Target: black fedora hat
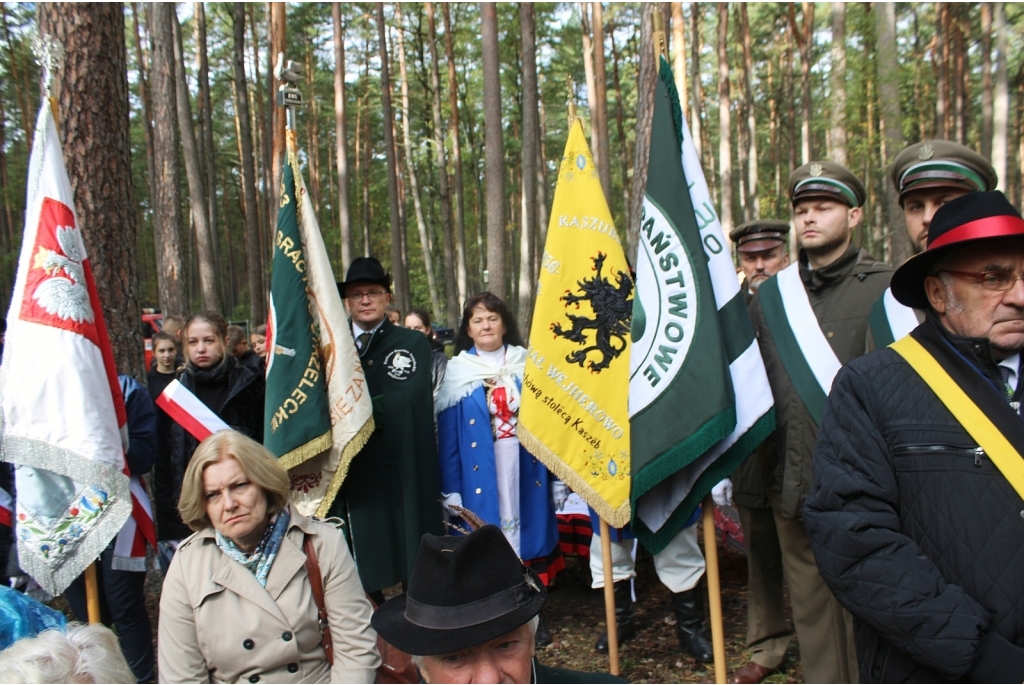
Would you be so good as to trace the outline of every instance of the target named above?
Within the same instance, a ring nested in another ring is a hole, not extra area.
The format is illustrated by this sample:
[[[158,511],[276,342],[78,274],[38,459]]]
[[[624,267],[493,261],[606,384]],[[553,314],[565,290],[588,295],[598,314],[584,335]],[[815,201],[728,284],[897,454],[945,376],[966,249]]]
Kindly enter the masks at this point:
[[[1012,237],[1020,239],[1024,250],[1024,219],[1000,191],[967,193],[946,203],[936,211],[929,226],[927,250],[910,258],[896,270],[891,281],[891,289],[895,298],[904,305],[920,309],[928,308],[929,302],[924,289],[924,281],[935,262],[966,244],[995,239]]]
[[[406,653],[419,656],[442,654],[479,645],[519,628],[539,613],[548,594],[536,572],[522,563],[497,526],[487,525],[465,536],[423,536],[407,591],[381,605],[372,616],[372,626],[387,641]]]
[[[379,284],[390,291],[391,277],[384,269],[379,261],[373,257],[358,257],[353,259],[348,269],[345,280],[336,284],[343,297],[346,286],[356,283],[374,283]]]

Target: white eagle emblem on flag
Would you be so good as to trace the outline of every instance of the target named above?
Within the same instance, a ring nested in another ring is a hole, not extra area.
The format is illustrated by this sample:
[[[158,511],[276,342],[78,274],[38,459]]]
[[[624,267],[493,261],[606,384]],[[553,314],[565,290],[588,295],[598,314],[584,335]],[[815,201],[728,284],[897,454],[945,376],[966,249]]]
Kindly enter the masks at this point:
[[[50,314],[79,323],[93,323],[94,315],[90,302],[83,269],[84,251],[79,231],[75,226],[57,226],[54,232],[62,254],[41,245],[33,260],[33,268],[42,268],[50,277],[40,282],[32,295],[33,299]]]

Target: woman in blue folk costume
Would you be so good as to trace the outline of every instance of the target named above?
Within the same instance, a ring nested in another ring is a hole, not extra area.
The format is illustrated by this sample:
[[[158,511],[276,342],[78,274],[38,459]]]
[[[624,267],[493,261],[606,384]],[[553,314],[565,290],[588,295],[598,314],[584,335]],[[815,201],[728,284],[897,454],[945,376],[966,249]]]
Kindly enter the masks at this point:
[[[521,388],[527,355],[517,326],[505,302],[487,291],[467,300],[456,340],[457,355],[450,360],[436,403],[442,487],[445,507],[456,517],[460,506],[472,511],[486,523],[499,526],[519,557],[536,571],[547,585],[565,565],[559,545],[555,511],[563,507],[569,489],[518,443],[517,430]],[[535,639],[539,647],[550,640],[542,620]]]

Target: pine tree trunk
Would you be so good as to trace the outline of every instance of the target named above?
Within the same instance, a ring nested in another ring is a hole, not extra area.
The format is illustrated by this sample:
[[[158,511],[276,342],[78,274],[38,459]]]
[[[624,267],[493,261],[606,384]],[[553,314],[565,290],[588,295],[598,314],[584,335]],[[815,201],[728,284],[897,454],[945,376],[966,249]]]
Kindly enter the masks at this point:
[[[885,132],[883,155],[883,165],[904,147],[901,123],[899,89],[899,61],[896,39],[895,4],[891,2],[877,2],[874,6],[876,29],[876,48],[875,53],[880,110]],[[914,252],[906,231],[904,215],[898,201],[898,194],[887,174],[883,183],[882,197],[888,226],[892,241],[892,258],[894,264],[900,264]]]
[[[378,47],[381,63],[381,93],[385,148],[387,166],[390,219],[392,271],[396,301],[399,310],[406,311],[410,308],[407,274],[404,269],[402,248],[404,228],[400,215],[398,191],[398,175],[394,133],[394,118],[391,99],[391,85],[385,27],[383,3],[376,3],[376,15],[378,39]]]
[[[334,78],[336,149],[336,164],[338,179],[338,219],[340,235],[342,273],[346,271],[354,256],[350,210],[349,190],[350,186],[347,146],[346,118],[345,70],[344,28],[341,19],[341,3],[333,2],[332,7],[333,37],[335,61]]]
[[[156,176],[155,172],[152,116],[149,85],[143,52],[141,33],[139,26],[140,16],[136,2],[131,2],[138,78],[138,85],[140,98],[143,106],[143,132],[146,149],[147,171],[147,187],[149,192],[150,208],[156,196],[155,184]]]
[[[760,208],[758,174],[759,169],[757,139],[756,114],[752,82],[753,76],[753,66],[751,46],[751,38],[746,4],[740,4],[740,28],[742,36],[744,68],[745,105],[747,121],[746,137],[748,166],[747,171],[747,206],[752,218],[760,218]]]
[[[832,43],[831,49],[832,71],[829,81],[832,90],[831,101],[832,108],[831,127],[831,156],[832,160],[845,166],[847,162],[846,139],[846,60],[845,39],[846,3],[831,3]]]
[[[598,154],[599,163],[596,165],[605,196],[610,204],[611,190],[610,147],[607,108],[607,80],[604,49],[603,9],[600,2],[590,2],[592,13],[593,43],[593,60],[596,104],[597,110],[596,127],[593,133]]]
[[[182,151],[189,191],[189,204],[195,228],[199,277],[204,309],[223,311],[222,303],[217,285],[217,272],[213,258],[211,230],[207,215],[208,208],[192,120],[190,98],[184,65],[181,30],[176,16],[172,16],[173,41],[176,93],[177,122],[181,138]]]
[[[537,76],[534,7],[531,3],[520,3],[519,8],[522,57],[521,74],[523,116],[522,123],[522,218],[521,225],[518,306],[519,329],[528,335],[532,319],[535,276],[534,253],[538,235],[537,218],[537,166],[539,141]]]
[[[504,161],[501,104],[500,63],[497,12],[496,3],[480,3],[482,31],[482,54],[484,89],[484,110],[486,205],[488,291],[505,300],[508,289],[506,264],[504,194]]]
[[[618,229],[627,231],[631,224],[631,208],[629,177],[629,162],[627,148],[627,142],[624,127],[624,116],[620,78],[619,61],[619,53],[615,43],[614,30],[610,32],[613,62],[613,83],[616,95],[616,121],[618,138],[620,145],[620,154],[621,180],[624,198],[625,223]],[[680,91],[680,97],[684,102],[686,99],[686,91]],[[540,230],[544,231],[546,227],[542,225]]]
[[[632,204],[629,215],[635,219],[627,228],[626,255],[631,264],[636,264],[640,223],[638,219],[642,214],[644,194],[647,181],[654,99],[658,69],[658,65],[653,38],[653,13],[661,10],[659,5],[654,3],[644,3],[641,10],[641,37],[639,51],[640,66],[638,72],[638,83],[636,123],[632,192]]]
[[[719,189],[720,204],[719,215],[723,233],[727,237],[733,226],[731,135],[731,104],[728,57],[728,3],[718,3],[718,60],[719,94]]]
[[[793,34],[796,39],[800,55],[802,92],[801,103],[802,114],[801,125],[801,157],[803,165],[810,162],[813,157],[811,130],[812,105],[811,96],[811,63],[813,52],[813,46],[814,2],[802,2],[802,25],[797,24],[795,13],[795,3],[790,2],[789,7],[789,18]]]
[[[141,308],[136,247],[135,206],[132,189],[130,132],[124,9],[121,3],[100,4],[46,3],[36,5],[40,33],[54,37],[66,50],[62,68],[57,73],[54,85],[64,157],[75,203],[75,210],[90,259],[118,373],[130,375],[144,383],[146,378],[140,320]],[[169,62],[162,70],[161,81],[173,77]],[[173,84],[162,92],[173,96]],[[172,289],[169,296],[181,296]],[[173,54],[168,44],[168,58]]]
[[[673,72],[681,106],[683,119],[688,121],[688,99],[685,52],[686,48],[685,35],[685,23],[682,2],[672,2],[672,42]]]
[[[1009,187],[1007,159],[1008,153],[1009,92],[1007,59],[1008,51],[1008,27],[1006,18],[1005,3],[999,2],[994,5],[994,29],[996,33],[996,72],[993,99],[993,126],[991,148],[991,160],[999,179],[999,188],[1005,192]]]
[[[18,61],[14,52],[13,44],[6,18],[6,8],[5,3],[0,3],[0,23],[3,27],[7,48],[8,57],[7,66],[10,70],[10,79],[13,84],[20,111],[23,129],[26,141],[32,141],[34,137],[34,121],[31,115],[32,110],[28,100],[33,96],[28,92],[29,88],[26,80],[23,86],[23,75],[19,74]]]
[[[982,87],[982,118],[980,138],[980,154],[986,158],[991,158],[992,148],[993,116],[993,101],[991,63],[992,37],[992,3],[982,2],[981,7],[981,57]]]
[[[581,15],[581,28],[584,66],[587,91],[588,111],[590,119],[589,123],[592,157],[596,169],[600,170],[602,161],[597,143],[598,132],[600,128],[600,113],[597,102],[597,90],[594,66],[594,47],[593,43],[589,8],[592,3],[582,2],[579,3]]]
[[[691,133],[698,157],[702,159],[702,130],[701,113],[702,109],[700,67],[700,2],[691,2],[691,23],[692,27],[691,34],[691,48],[692,52],[691,59],[693,98],[693,105],[690,118],[691,128]]]
[[[154,126],[154,141],[155,195],[153,200],[155,240],[157,246],[158,288],[161,307],[166,314],[187,315],[185,268],[182,255],[182,224],[178,154],[179,142],[178,127],[170,125]],[[173,37],[174,6],[157,3],[152,6],[152,54],[151,97],[154,122],[172,122],[176,120],[176,105]]]
[[[201,146],[203,153],[202,163],[205,167],[206,192],[213,259],[218,271],[217,276],[219,280],[220,254],[218,235],[217,189],[215,163],[216,149],[214,144],[207,41],[205,6],[204,2],[195,2],[194,7],[194,14],[196,21],[196,44],[198,68],[198,90],[202,124],[201,129],[203,140]]]
[[[247,80],[244,67],[245,45],[245,3],[235,2],[234,7],[234,58],[235,105],[240,135],[241,178],[245,208],[245,245],[248,281],[251,310],[250,318],[257,322],[265,322],[267,315],[263,277],[263,255],[260,248],[260,233],[258,215],[260,209],[256,193],[256,177],[253,159],[253,149]]]
[[[948,105],[948,79],[947,75],[948,53],[948,41],[946,37],[946,24],[945,17],[948,11],[946,3],[936,1],[935,6],[936,23],[935,30],[935,48],[932,54],[936,75],[936,112],[935,137],[948,140],[949,134]]]
[[[428,24],[428,43],[431,62],[430,75],[432,99],[433,148],[438,178],[438,192],[440,205],[443,257],[443,271],[445,290],[445,316],[449,326],[456,325],[459,319],[460,307],[459,291],[457,279],[457,260],[456,243],[452,218],[451,197],[448,179],[448,168],[444,137],[444,129],[441,114],[441,88],[439,58],[434,3],[428,1],[425,6]],[[436,317],[442,311],[435,307],[434,312]],[[461,173],[461,169],[456,169],[456,173]]]
[[[396,36],[402,106],[402,131],[406,166],[409,176],[419,237],[428,284],[429,295],[433,312],[440,312],[440,303],[429,239],[420,196],[418,180],[413,160],[410,127],[410,110],[408,77],[406,63],[401,7],[399,2],[395,7]]]
[[[455,235],[456,249],[456,275],[458,299],[459,306],[456,311],[456,317],[460,316],[458,310],[468,297],[467,270],[467,252],[465,228],[465,206],[461,148],[459,130],[458,100],[457,85],[449,4],[443,3],[443,12],[445,35],[445,45],[448,74],[449,104],[451,112],[450,133],[452,144],[452,157],[455,198],[456,231]]]

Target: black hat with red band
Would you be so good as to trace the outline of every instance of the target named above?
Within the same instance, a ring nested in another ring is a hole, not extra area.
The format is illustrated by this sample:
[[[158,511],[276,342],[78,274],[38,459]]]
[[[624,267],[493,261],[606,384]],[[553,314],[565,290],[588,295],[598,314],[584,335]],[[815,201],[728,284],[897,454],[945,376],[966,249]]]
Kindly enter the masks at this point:
[[[1021,249],[1024,250],[1024,219],[1000,191],[969,193],[948,202],[937,210],[929,226],[927,250],[910,258],[896,270],[891,281],[891,290],[895,298],[904,305],[919,309],[928,309],[929,302],[924,289],[924,281],[935,262],[966,244],[1002,238],[1016,238],[1021,240]]]

